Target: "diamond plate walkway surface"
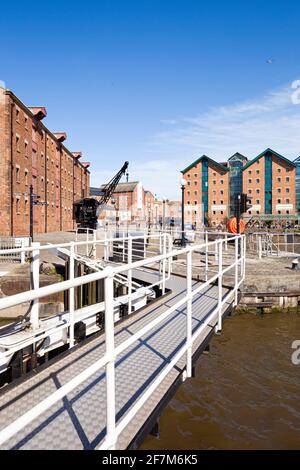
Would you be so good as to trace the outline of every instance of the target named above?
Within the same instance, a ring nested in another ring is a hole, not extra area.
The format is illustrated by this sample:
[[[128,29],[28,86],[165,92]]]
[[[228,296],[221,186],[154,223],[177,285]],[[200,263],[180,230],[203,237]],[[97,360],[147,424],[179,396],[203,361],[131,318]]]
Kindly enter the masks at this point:
[[[105,369],[103,368],[39,417],[3,445],[2,449],[93,449],[99,446],[105,435],[106,417],[106,388]],[[185,306],[177,310],[119,356],[116,362],[116,404],[117,420],[125,416],[128,410],[153,381],[157,375],[169,362],[185,341],[186,321],[186,310]],[[0,398],[0,430],[41,401],[101,357],[105,350],[104,336],[100,335],[72,350],[36,373],[31,373],[25,380],[3,389]],[[115,345],[119,344],[129,337],[185,295],[186,279],[172,275],[166,286],[173,291],[161,300],[159,304],[152,304],[118,324],[115,329]],[[181,373],[185,365],[185,354],[121,434],[116,448],[123,449],[127,448],[158,404]],[[193,299],[193,332],[197,329],[217,305],[218,291],[217,286],[211,286]],[[217,314],[199,336],[194,347],[195,351],[212,331],[217,323]],[[139,277],[149,281],[158,276],[154,273],[144,269],[135,272],[133,277]],[[223,296],[227,293],[228,289],[223,288]]]

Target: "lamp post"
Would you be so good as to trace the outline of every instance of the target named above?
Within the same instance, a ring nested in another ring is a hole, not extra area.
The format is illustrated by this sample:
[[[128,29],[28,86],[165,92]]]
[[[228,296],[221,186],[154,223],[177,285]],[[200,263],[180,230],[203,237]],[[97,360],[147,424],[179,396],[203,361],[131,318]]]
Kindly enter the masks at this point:
[[[186,246],[185,232],[184,227],[185,227],[184,216],[184,193],[187,182],[184,178],[181,178],[180,183],[181,183],[182,199],[182,205],[181,209],[182,213],[182,228],[181,226],[182,233],[181,242],[181,246],[184,247]]]
[[[162,225],[162,229],[165,230],[165,208],[166,200],[167,199],[163,198],[163,216]]]

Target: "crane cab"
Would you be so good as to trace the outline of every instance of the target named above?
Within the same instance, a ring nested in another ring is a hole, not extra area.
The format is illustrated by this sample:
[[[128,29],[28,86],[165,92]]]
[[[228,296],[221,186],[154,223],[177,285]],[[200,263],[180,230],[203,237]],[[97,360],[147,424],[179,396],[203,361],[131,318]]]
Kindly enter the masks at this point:
[[[92,198],[84,198],[80,200],[75,202],[74,201],[73,210],[73,217],[77,224],[79,228],[86,228],[97,229],[98,220],[97,209],[100,203],[96,199]]]

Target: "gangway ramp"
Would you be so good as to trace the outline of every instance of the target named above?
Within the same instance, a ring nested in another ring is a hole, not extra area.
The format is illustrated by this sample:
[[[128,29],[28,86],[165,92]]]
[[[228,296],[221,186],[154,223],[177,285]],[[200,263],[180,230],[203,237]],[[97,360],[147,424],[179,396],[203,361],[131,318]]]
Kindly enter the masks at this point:
[[[105,436],[106,430],[106,376],[104,367],[93,375],[3,444],[1,449],[94,449],[99,447]],[[184,304],[117,357],[115,369],[116,393],[116,422],[122,419],[134,405],[140,396],[147,391],[159,373],[169,364],[186,340],[186,304]],[[3,389],[0,398],[0,431],[50,395],[100,358],[105,352],[105,339],[103,333],[71,349],[35,372]],[[182,379],[186,365],[186,355],[183,355],[119,435],[116,448],[123,449],[137,445],[142,432],[146,432],[172,390]],[[152,304],[115,325],[115,343],[116,347],[166,310],[186,296],[186,279],[172,274],[165,287],[170,290],[166,296],[160,299],[160,305]],[[194,357],[207,342],[214,332],[218,321],[218,314],[216,308],[218,304],[218,286],[210,285],[192,299],[192,331],[202,331],[192,345]],[[134,271],[134,277],[151,282],[157,274],[148,269]],[[228,298],[222,309],[224,315],[229,311],[235,296]],[[222,294],[223,298],[228,297],[229,288],[223,287]]]

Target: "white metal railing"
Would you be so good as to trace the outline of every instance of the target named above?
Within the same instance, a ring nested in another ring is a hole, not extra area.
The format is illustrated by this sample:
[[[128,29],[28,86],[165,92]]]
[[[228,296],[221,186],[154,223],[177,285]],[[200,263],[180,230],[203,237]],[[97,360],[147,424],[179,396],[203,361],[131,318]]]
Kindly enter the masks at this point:
[[[254,232],[247,234],[247,247],[250,252],[257,254],[259,258],[273,256],[283,257],[296,256],[300,256],[300,233],[294,232]]]
[[[99,279],[105,279],[105,354],[94,363],[45,399],[0,431],[0,444],[4,443],[22,429],[98,371],[105,366],[106,372],[106,435],[99,449],[114,449],[117,443],[118,437],[170,371],[181,358],[186,354],[186,377],[191,377],[193,344],[201,332],[212,320],[217,315],[217,330],[222,330],[222,315],[224,306],[231,300],[235,306],[238,301],[238,290],[244,279],[245,273],[245,254],[246,250],[245,237],[241,235],[235,235],[231,241],[234,245],[230,253],[231,260],[227,253],[225,265],[223,256],[225,240],[221,239],[160,254],[133,262],[129,259],[127,264],[113,267],[109,266],[102,271],[41,288],[11,296],[0,300],[0,309],[19,304],[26,301],[37,300],[43,296],[80,286]],[[186,258],[186,292],[183,297],[127,339],[116,346],[114,340],[114,319],[113,314],[115,301],[114,296],[114,276],[118,273],[130,272],[134,269],[144,268],[157,263],[163,262],[168,263],[174,255]],[[142,392],[130,409],[118,422],[116,418],[115,364],[118,356],[144,335],[185,304],[187,308],[186,321],[186,340],[184,344],[171,360],[158,374],[147,389]],[[218,282],[218,301],[216,307],[207,317],[200,327],[193,333],[192,328],[193,298],[215,282]],[[198,257],[197,253],[206,252],[208,247],[216,247],[218,254],[218,269],[205,282],[192,284],[193,271],[193,256]],[[230,276],[233,282],[232,289],[223,297],[223,282],[224,276]]]
[[[102,270],[105,271],[107,263],[117,255],[117,264],[122,264],[122,270],[118,274],[118,267],[115,268],[114,280],[119,283],[122,274],[122,283],[127,279],[126,286],[129,292],[115,299],[115,306],[127,303],[129,315],[133,310],[133,301],[138,299],[157,286],[161,288],[164,295],[165,285],[171,274],[172,257],[169,257],[167,263],[163,258],[156,261],[153,255],[160,255],[164,253],[170,253],[172,246],[169,235],[165,234],[152,235],[151,244],[146,237],[136,236],[120,237],[101,240],[96,240],[94,231],[91,238],[81,241],[56,244],[41,245],[36,241],[29,247],[18,248],[6,250],[0,250],[0,257],[3,252],[7,254],[13,253],[22,254],[26,251],[26,256],[31,258],[32,290],[17,295],[16,299],[21,299],[17,304],[12,303],[14,295],[0,299],[0,311],[7,308],[26,302],[32,302],[28,323],[30,327],[26,332],[26,338],[22,343],[22,347],[29,346],[61,331],[65,343],[69,343],[69,348],[74,346],[74,331],[76,321],[84,321],[94,316],[99,312],[103,312],[105,307],[104,302],[94,304],[94,308],[75,310],[75,287],[104,278],[98,275],[99,270],[95,269],[95,274],[90,274],[80,278],[74,277],[75,259],[84,260],[84,258],[76,252],[83,247],[83,251],[91,253],[91,257],[86,257],[87,266],[92,267],[91,259],[95,259],[95,253],[98,249],[103,257],[103,263]],[[43,295],[31,298],[31,294],[39,290],[40,280],[40,267],[41,252],[50,250],[56,250],[67,255],[69,262],[69,280],[46,286]],[[61,312],[57,315],[57,324],[47,318],[40,320],[39,315],[39,301],[41,297],[59,293],[68,290],[69,308],[67,312]],[[143,260],[152,257],[153,268],[157,268],[158,275],[152,283],[145,286],[139,285],[132,279],[132,269],[124,267],[125,262],[128,266],[134,261]],[[17,351],[21,344],[12,343],[4,345],[1,341],[1,327],[0,329],[0,367],[4,362],[4,358],[10,358],[13,353]],[[93,248],[85,250],[86,245]],[[74,283],[71,287],[68,282]],[[79,280],[87,279],[87,282]]]
[[[14,252],[15,253],[8,253],[7,250],[15,248],[24,248],[29,246],[31,242],[30,236],[29,238],[24,236],[20,237],[8,237],[0,236],[0,249],[2,253],[0,256],[0,262],[7,263],[15,262],[19,262],[24,265],[26,261],[26,252],[22,251],[18,253]]]

